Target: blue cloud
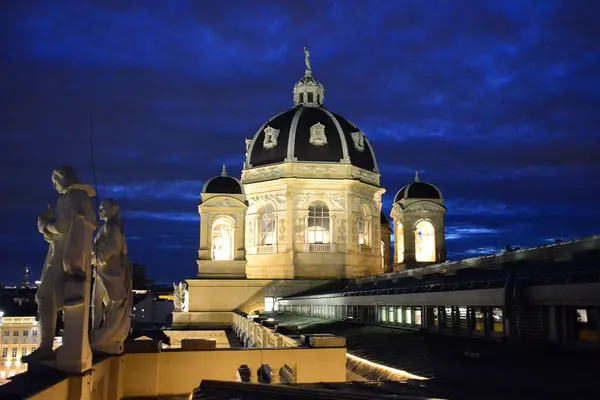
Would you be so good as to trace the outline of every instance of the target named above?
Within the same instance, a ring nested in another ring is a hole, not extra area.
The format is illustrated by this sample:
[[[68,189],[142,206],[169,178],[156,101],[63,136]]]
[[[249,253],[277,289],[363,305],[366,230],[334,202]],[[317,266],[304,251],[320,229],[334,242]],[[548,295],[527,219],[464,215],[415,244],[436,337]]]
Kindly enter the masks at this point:
[[[382,184],[386,189],[384,209],[389,213],[394,194],[412,179],[417,168],[422,179],[438,185],[446,198],[448,253],[454,259],[503,248],[507,244],[529,246],[556,239],[597,233],[600,217],[590,201],[600,195],[600,188],[595,183],[600,172],[599,146],[600,26],[595,17],[600,11],[599,2],[444,1],[360,2],[201,2],[195,1],[149,2],[65,1],[58,4],[42,1],[6,3],[0,12],[0,91],[10,99],[0,111],[0,157],[5,171],[19,171],[1,175],[0,237],[6,278],[18,281],[21,272],[15,265],[43,263],[45,247],[34,228],[36,215],[55,198],[48,175],[57,164],[71,163],[85,182],[98,182],[100,194],[120,200],[131,237],[131,257],[148,265],[150,273],[160,279],[194,275],[198,235],[197,202],[203,183],[227,165],[229,174],[239,178],[245,143],[268,118],[292,106],[291,88],[304,71],[302,47],[310,48],[315,76],[326,85],[326,107],[350,119],[369,136],[382,172]],[[94,119],[93,142],[96,176],[92,174],[89,134],[89,116]]]

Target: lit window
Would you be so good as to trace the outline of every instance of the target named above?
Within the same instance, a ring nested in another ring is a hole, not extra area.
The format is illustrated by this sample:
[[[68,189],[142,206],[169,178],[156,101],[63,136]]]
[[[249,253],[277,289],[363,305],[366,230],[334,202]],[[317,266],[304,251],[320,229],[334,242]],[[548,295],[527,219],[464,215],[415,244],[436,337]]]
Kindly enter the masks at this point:
[[[415,325],[421,326],[422,324],[422,311],[420,307],[419,307],[415,309]]]
[[[503,309],[501,308],[494,308],[493,307],[492,312],[493,332],[499,333],[503,333],[504,331],[504,326]]]
[[[475,308],[474,311],[475,326],[474,327],[476,332],[484,332],[485,326],[483,309],[481,308]]]
[[[388,310],[388,319],[390,323],[393,323],[394,321],[394,307],[389,307]]]
[[[402,307],[396,307],[396,323],[400,323],[399,324],[403,323],[403,318]]]
[[[308,242],[316,244],[321,243],[330,243],[330,238],[329,229],[330,223],[329,210],[326,204],[318,201],[311,204],[309,208],[308,223]]]
[[[417,262],[434,262],[436,259],[435,232],[433,224],[428,221],[422,220],[415,226],[415,257]]]
[[[275,298],[273,297],[265,297],[264,301],[265,307],[265,312],[272,312],[274,308],[274,302]]]
[[[20,350],[23,350],[21,351],[22,357],[23,357],[27,355],[27,349],[28,348],[24,347]]]
[[[212,227],[212,260],[233,260],[234,234],[234,226],[227,218],[218,218],[214,223]]]
[[[260,245],[272,245],[275,243],[276,229],[276,222],[274,214],[274,209],[272,204],[268,203],[262,208],[261,219],[261,238]]]
[[[404,319],[406,324],[412,324],[412,311],[411,307],[407,307],[406,306],[404,315],[405,317]]]
[[[383,241],[381,241],[381,246],[382,264],[382,269],[385,269],[385,246]]]
[[[381,310],[381,322],[386,322],[387,320],[387,309],[386,307],[382,307]]]
[[[358,217],[358,241],[359,245],[364,246],[366,245],[366,232],[365,219],[364,212],[365,211],[361,210],[361,214]]]
[[[402,223],[399,222],[396,226],[395,239],[395,244],[397,255],[397,263],[402,263],[404,260],[404,232]]]

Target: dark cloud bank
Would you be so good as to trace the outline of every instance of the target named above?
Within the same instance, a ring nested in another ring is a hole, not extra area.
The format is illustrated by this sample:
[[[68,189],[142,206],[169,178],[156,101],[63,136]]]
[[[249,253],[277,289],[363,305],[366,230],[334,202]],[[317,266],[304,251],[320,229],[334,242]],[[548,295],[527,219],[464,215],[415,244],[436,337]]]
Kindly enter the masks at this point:
[[[72,163],[86,180],[92,181],[88,136],[89,116],[94,116],[96,166],[100,195],[115,197],[123,203],[132,259],[147,265],[152,276],[162,281],[194,276],[199,229],[196,203],[204,180],[218,174],[223,163],[237,176],[243,163],[244,137],[251,137],[264,120],[292,105],[291,88],[303,71],[302,46],[310,47],[315,74],[326,86],[326,105],[360,126],[370,139],[382,169],[386,212],[396,191],[412,179],[414,169],[420,169],[422,178],[440,186],[448,203],[447,234],[449,257],[458,258],[496,251],[505,245],[530,246],[599,232],[600,220],[595,204],[599,194],[600,42],[599,6],[593,1],[526,2],[520,1],[372,1],[336,2],[199,2],[45,1],[7,2],[0,5],[0,150],[0,264],[3,281],[18,281],[25,262],[39,275],[46,246],[35,230],[35,218],[54,197],[49,179],[52,168],[61,163]]]

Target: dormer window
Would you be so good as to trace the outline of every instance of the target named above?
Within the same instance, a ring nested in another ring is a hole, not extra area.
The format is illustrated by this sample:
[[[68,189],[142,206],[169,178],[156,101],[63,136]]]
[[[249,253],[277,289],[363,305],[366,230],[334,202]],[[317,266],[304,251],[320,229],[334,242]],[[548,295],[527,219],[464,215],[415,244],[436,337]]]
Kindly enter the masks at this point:
[[[280,130],[268,126],[264,131],[264,135],[265,135],[263,143],[263,147],[266,149],[270,149],[276,146],[277,144],[277,140]]]
[[[313,101],[313,94],[314,93],[311,92],[307,93],[307,101],[308,103],[312,103]]]
[[[304,93],[299,93],[299,102],[302,103],[304,102]]]
[[[310,128],[310,137],[309,142],[314,145],[319,146],[326,145],[327,143],[327,139],[325,133],[325,127],[322,123],[317,123]]]
[[[355,148],[359,151],[363,151],[365,147],[364,140],[364,134],[360,131],[356,132],[351,133],[352,138]]]

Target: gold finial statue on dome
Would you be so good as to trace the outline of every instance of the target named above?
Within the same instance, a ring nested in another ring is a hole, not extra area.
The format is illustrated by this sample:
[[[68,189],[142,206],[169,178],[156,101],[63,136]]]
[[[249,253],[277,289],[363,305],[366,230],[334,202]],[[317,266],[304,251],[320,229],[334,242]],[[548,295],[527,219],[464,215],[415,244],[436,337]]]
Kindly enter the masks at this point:
[[[307,72],[311,72],[310,54],[310,53],[306,47],[304,47],[305,59],[305,63],[307,70]]]

